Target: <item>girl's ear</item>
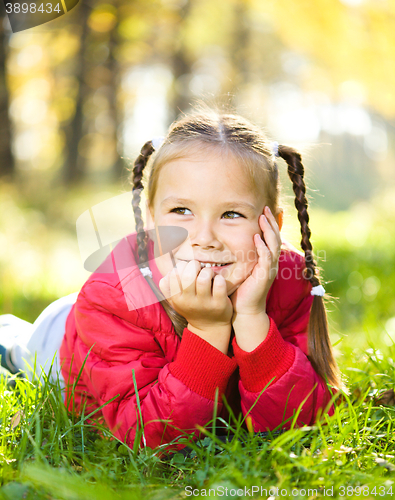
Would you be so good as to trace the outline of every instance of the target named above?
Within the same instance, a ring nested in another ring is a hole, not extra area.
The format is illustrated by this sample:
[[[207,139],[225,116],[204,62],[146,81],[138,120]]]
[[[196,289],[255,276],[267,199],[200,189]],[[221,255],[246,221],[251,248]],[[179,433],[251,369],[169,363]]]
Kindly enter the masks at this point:
[[[281,230],[283,225],[283,221],[284,215],[283,210],[282,208],[278,208],[279,211],[276,218],[277,220],[278,225],[280,232]]]

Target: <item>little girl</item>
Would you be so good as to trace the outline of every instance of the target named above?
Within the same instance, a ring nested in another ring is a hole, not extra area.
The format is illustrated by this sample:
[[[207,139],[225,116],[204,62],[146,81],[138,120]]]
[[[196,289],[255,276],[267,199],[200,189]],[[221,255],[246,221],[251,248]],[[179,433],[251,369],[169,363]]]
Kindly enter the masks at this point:
[[[303,167],[300,154],[290,147],[275,145],[275,152],[262,131],[239,116],[213,113],[194,113],[174,123],[162,145],[146,142],[133,168],[133,205],[137,232],[124,238],[68,305],[60,299],[54,319],[68,315],[61,336],[60,359],[65,386],[65,399],[71,408],[86,414],[104,405],[99,413],[116,437],[132,445],[138,428],[144,427],[143,444],[153,447],[170,442],[187,433],[197,435],[197,425],[204,426],[212,419],[217,403],[217,415],[227,418],[224,396],[235,415],[248,415],[255,432],[290,426],[295,418],[298,425],[311,425],[322,411],[329,410],[331,395],[327,383],[336,388],[341,386],[338,369],[331,350],[322,287],[318,278],[311,245]],[[279,205],[279,181],[275,155],[287,162],[301,228],[303,254],[279,237],[284,215]],[[148,212],[155,230],[145,231],[139,204],[144,170],[149,160],[151,164],[148,186]],[[165,253],[161,247],[161,231],[182,228],[186,236]],[[108,263],[116,267],[108,273]]]

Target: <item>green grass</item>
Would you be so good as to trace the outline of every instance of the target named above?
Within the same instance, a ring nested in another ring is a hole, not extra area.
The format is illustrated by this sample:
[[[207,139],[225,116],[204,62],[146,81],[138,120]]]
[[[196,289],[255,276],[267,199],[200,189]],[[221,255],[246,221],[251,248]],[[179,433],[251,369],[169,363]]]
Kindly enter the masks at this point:
[[[190,454],[167,455],[153,449],[130,449],[112,437],[106,429],[89,425],[84,417],[68,414],[59,387],[45,380],[12,379],[0,377],[0,499],[15,500],[24,498],[79,500],[189,498],[189,486],[203,496],[211,488],[220,496],[228,487],[228,496],[235,496],[231,489],[261,487],[270,495],[269,488],[279,488],[278,497],[310,498],[331,496],[333,487],[333,496],[374,498],[395,495],[394,398],[388,398],[386,407],[380,395],[394,389],[395,371],[395,269],[394,236],[395,210],[393,193],[385,193],[369,205],[360,203],[347,212],[332,214],[316,209],[311,209],[311,225],[315,250],[326,259],[320,259],[325,287],[337,300],[329,304],[331,329],[339,365],[347,380],[349,395],[338,405],[334,416],[313,427],[297,429],[263,437],[249,434],[234,423],[228,428],[237,435],[228,443],[219,442],[210,425],[199,443],[189,442]],[[74,231],[75,220],[86,208],[122,192],[118,185],[100,192],[87,186],[69,192],[48,190],[46,197],[13,185],[0,185],[0,243],[5,251],[0,254],[0,313],[12,313],[32,322],[47,304],[59,297],[78,290],[88,275],[82,268]],[[289,207],[284,232],[295,246],[300,242],[294,210]],[[366,487],[362,491],[351,488]]]
[[[395,410],[394,406],[383,406],[380,395],[394,387],[395,346],[385,346],[380,350],[372,345],[356,348],[344,339],[342,349],[342,370],[347,375],[350,394],[337,404],[335,415],[312,427],[295,428],[281,433],[264,436],[251,434],[241,428],[236,420],[227,426],[236,436],[225,444],[217,438],[211,424],[207,426],[204,437],[196,443],[186,440],[191,450],[187,457],[178,452],[172,455],[149,449],[135,450],[128,448],[103,428],[90,426],[83,417],[70,414],[65,409],[59,387],[45,380],[28,381],[14,377],[15,387],[10,388],[4,376],[0,383],[0,415],[1,423],[0,446],[0,498],[16,500],[24,498],[96,500],[150,498],[154,499],[185,498],[192,488],[204,494],[203,490],[214,489],[218,492],[257,487],[265,489],[278,488],[291,497],[298,489],[300,498],[328,496],[332,489],[335,497],[349,496],[353,488],[377,491],[370,494],[370,498],[395,493]]]

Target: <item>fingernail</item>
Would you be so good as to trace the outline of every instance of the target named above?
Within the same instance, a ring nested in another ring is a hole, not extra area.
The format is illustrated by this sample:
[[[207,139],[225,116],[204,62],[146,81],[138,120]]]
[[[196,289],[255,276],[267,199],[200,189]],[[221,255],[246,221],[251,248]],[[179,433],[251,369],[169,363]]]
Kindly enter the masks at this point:
[[[269,207],[267,205],[267,207],[269,214],[273,214],[272,213]]]

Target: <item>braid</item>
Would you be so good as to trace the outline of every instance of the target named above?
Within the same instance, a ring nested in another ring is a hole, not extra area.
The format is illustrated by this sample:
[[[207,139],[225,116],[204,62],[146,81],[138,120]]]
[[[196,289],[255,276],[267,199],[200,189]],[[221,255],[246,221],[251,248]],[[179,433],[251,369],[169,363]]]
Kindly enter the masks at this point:
[[[292,182],[295,195],[295,206],[298,212],[298,217],[301,228],[301,247],[305,254],[306,269],[304,271],[304,278],[309,280],[313,287],[320,285],[316,261],[314,261],[312,245],[310,241],[311,233],[309,226],[308,203],[306,196],[306,186],[304,180],[304,168],[300,154],[292,148],[281,145],[278,150],[279,156],[283,158],[286,162],[288,167],[288,174]],[[338,368],[332,352],[328,329],[328,322],[323,297],[319,296],[314,296],[310,317],[308,337],[308,356],[317,373],[331,384],[337,387],[342,387]]]
[[[306,188],[304,180],[304,168],[300,154],[291,148],[284,146],[279,146],[279,155],[287,162],[288,168],[288,174],[292,182],[295,195],[295,206],[298,212],[298,217],[301,227],[301,236],[302,234],[301,247],[305,254],[306,267],[305,276],[311,282],[312,286],[318,286],[320,283],[316,273],[316,263],[313,257],[312,243],[310,242],[311,232],[309,225],[308,202],[306,196]]]
[[[141,193],[144,187],[142,183],[143,172],[148,162],[148,160],[154,151],[152,141],[148,141],[143,146],[138,157],[135,161],[133,171],[133,191],[132,205],[134,213],[135,221],[139,265],[148,262],[148,252],[147,248],[148,240],[145,230],[140,207]],[[187,325],[187,321],[173,309],[153,280],[150,276],[145,276],[146,280],[157,298],[161,303],[173,324],[177,334],[181,337],[184,329]]]
[[[144,225],[140,208],[141,192],[143,189],[142,179],[144,170],[150,156],[154,151],[152,141],[148,141],[143,146],[139,155],[134,164],[133,173],[133,187],[132,194],[133,192],[132,205],[134,213],[137,236],[137,240],[139,260],[140,263],[148,261],[147,244],[147,236],[144,230]]]

